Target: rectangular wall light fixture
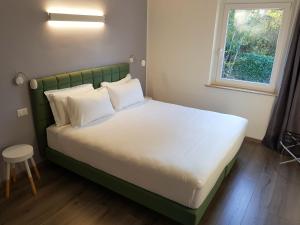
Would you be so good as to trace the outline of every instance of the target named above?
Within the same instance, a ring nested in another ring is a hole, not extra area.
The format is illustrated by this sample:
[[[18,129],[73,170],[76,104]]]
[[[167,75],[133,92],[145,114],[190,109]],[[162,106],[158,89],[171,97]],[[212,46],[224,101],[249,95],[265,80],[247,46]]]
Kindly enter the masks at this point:
[[[49,17],[49,21],[54,21],[71,22],[95,22],[104,23],[105,21],[105,16],[101,15],[86,15],[72,14],[54,13],[48,13]]]

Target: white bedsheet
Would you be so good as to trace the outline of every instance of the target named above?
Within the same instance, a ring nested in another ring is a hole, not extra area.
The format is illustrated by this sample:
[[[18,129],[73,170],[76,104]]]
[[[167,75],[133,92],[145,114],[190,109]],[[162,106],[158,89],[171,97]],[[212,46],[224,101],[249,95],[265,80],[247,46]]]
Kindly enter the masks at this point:
[[[70,126],[58,127],[52,126],[47,129],[48,146],[64,154],[150,191],[158,194],[185,206],[192,208],[198,208],[207,196],[225,167],[236,155],[244,138],[247,124],[247,120],[239,117],[159,102],[148,99],[145,103],[119,112],[111,117],[82,128],[74,128]]]

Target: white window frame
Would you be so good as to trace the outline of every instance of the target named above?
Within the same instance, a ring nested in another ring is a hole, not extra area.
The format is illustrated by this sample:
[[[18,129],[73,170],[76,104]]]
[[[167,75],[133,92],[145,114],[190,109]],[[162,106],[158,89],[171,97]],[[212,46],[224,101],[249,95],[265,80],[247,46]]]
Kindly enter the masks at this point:
[[[218,26],[216,31],[214,52],[211,71],[210,84],[220,86],[232,88],[242,89],[254,91],[258,91],[271,93],[275,93],[277,83],[283,64],[282,62],[286,53],[287,43],[288,45],[289,32],[291,20],[291,2],[273,3],[260,2],[258,3],[223,3],[222,7],[219,10],[219,17],[220,19],[219,24],[222,26]],[[279,33],[277,41],[277,45],[274,59],[272,72],[270,82],[271,83],[267,84],[256,82],[238,80],[222,78],[222,71],[224,55],[224,50],[226,42],[227,30],[228,17],[230,9],[263,9],[261,8],[273,9],[271,8],[279,9],[283,9],[283,13],[282,24]]]

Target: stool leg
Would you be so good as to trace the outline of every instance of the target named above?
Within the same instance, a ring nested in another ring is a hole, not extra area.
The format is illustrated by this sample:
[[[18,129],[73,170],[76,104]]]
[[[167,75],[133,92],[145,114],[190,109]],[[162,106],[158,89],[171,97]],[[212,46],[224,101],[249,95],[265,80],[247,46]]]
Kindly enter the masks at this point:
[[[16,182],[16,174],[15,163],[11,163],[13,164],[10,166],[12,166],[11,170],[11,174],[13,182]]]
[[[35,162],[33,158],[33,157],[30,159],[33,166],[33,168],[38,179],[40,179],[40,174],[38,170]]]
[[[28,163],[28,161],[26,160],[24,161],[27,172],[28,178],[31,185],[32,191],[35,196],[36,194],[36,189],[32,176]]]
[[[8,200],[10,196],[10,163],[7,162],[6,165],[6,186],[5,191],[6,189],[5,194],[5,196]]]

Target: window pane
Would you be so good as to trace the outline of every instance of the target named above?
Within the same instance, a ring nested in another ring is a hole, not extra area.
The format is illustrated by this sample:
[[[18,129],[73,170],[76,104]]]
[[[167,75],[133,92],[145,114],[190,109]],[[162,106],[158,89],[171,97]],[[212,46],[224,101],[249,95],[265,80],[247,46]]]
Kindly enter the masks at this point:
[[[263,83],[270,83],[278,36],[281,25],[283,13],[283,9],[259,9],[241,10],[233,9],[229,11],[227,27],[226,39],[222,70],[222,78]]]

